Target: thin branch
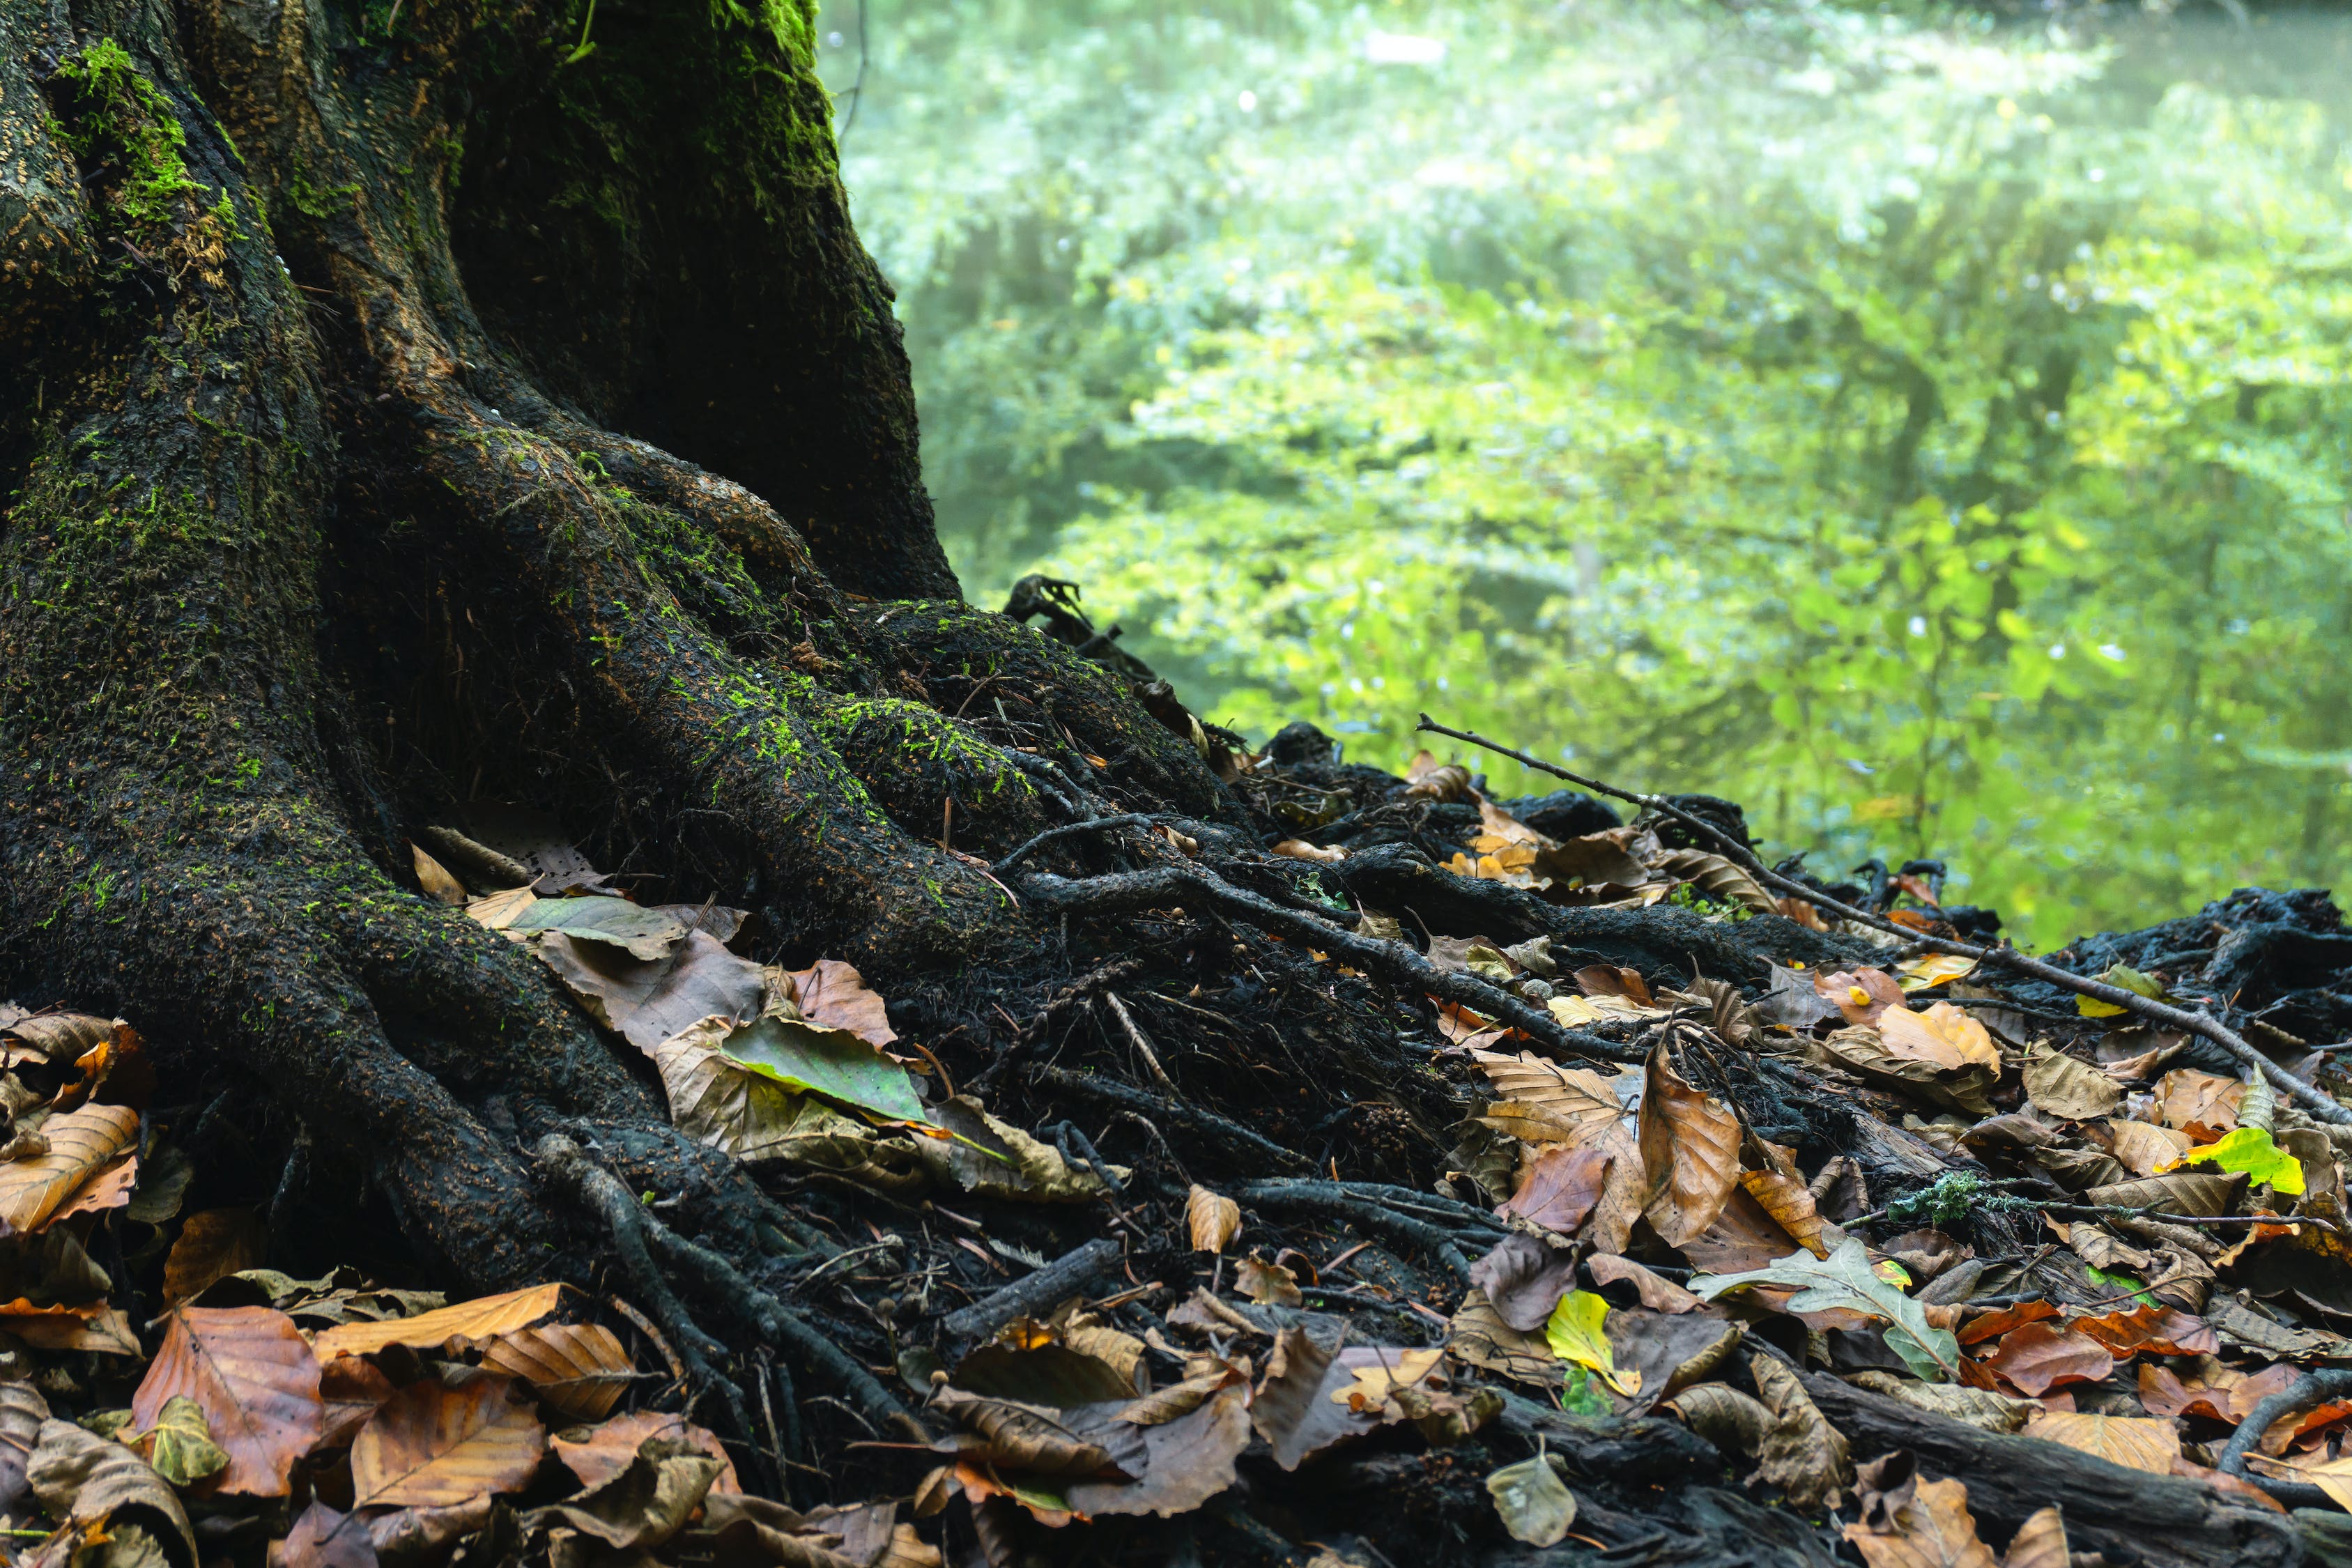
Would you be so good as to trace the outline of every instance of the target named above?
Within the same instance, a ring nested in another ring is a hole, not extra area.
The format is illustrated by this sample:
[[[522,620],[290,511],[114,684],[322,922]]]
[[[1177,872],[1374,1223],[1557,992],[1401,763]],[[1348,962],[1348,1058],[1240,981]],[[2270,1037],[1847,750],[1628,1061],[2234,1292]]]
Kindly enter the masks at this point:
[[[2078,975],[2007,947],[1993,947],[1926,935],[1873,912],[1849,905],[1770,869],[1742,843],[1664,797],[1627,791],[1572,772],[1472,732],[1438,724],[1423,713],[1418,730],[1445,735],[1509,758],[1585,788],[1666,815],[1717,844],[1724,854],[1768,887],[1808,901],[1851,922],[1902,936],[1916,948],[2005,966],[2027,976],[2130,1011],[2158,1023],[2192,1033],[2215,1043],[2326,1121],[2352,1125],[2352,1111],[2315,1086],[2280,1067],[2208,1013],[2177,1007],[2098,980]]]

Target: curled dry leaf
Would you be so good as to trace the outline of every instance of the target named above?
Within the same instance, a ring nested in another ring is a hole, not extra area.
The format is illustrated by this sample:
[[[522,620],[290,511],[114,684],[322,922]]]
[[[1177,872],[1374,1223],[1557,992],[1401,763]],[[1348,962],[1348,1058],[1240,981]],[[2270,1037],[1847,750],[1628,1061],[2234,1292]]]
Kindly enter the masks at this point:
[[[853,1164],[872,1137],[871,1129],[811,1096],[796,1093],[720,1050],[717,1042],[733,1031],[724,1019],[711,1019],[658,1045],[651,1054],[665,1088],[673,1123],[686,1137],[748,1161],[796,1158],[821,1164]]]
[[[2233,1212],[2237,1197],[2247,1183],[2244,1174],[2177,1172],[2126,1182],[2091,1187],[2082,1201],[2094,1205],[2139,1209],[2203,1217],[2218,1216]]]
[[[1405,1352],[1394,1347],[1356,1347],[1338,1352],[1323,1350],[1301,1329],[1286,1329],[1279,1336],[1250,1408],[1253,1427],[1268,1444],[1277,1465],[1286,1472],[1335,1444],[1376,1429],[1386,1416],[1381,1408],[1362,1409],[1347,1399],[1363,1369],[1398,1368]]]
[[[1776,1172],[1742,1172],[1739,1183],[1758,1204],[1792,1239],[1816,1256],[1825,1258],[1843,1237],[1843,1232],[1820,1216],[1813,1196],[1804,1183]]]
[[[1185,1211],[1192,1250],[1220,1254],[1237,1237],[1243,1223],[1238,1203],[1195,1184],[1190,1189]]]
[[[635,1366],[617,1335],[604,1326],[551,1323],[510,1332],[489,1344],[481,1363],[489,1370],[524,1380],[557,1412],[576,1418],[596,1420],[607,1414],[635,1376]]]
[[[1979,1537],[1962,1481],[1947,1479],[1915,1482],[1907,1500],[1892,1511],[1884,1533],[1862,1523],[1844,1526],[1843,1537],[1859,1552],[1869,1568],[2000,1568],[1998,1561]]]
[[[1072,1508],[1090,1517],[1108,1515],[1148,1515],[1170,1517],[1193,1510],[1231,1487],[1236,1479],[1235,1460],[1251,1438],[1247,1383],[1235,1379],[1216,1389],[1192,1410],[1169,1421],[1149,1425],[1143,1435],[1142,1477],[1132,1485],[1085,1480],[1070,1485],[1066,1494]]]
[[[2079,1318],[2070,1325],[2074,1331],[2096,1341],[2120,1360],[2143,1352],[2168,1355],[2210,1354],[2221,1349],[2219,1337],[2210,1324],[2194,1316],[2173,1308],[2142,1304],[2125,1310]]]
[[[824,1028],[845,1031],[881,1049],[899,1038],[888,1024],[886,1000],[866,986],[859,971],[849,963],[822,958],[807,969],[782,973],[789,987],[789,998],[801,1019]]]
[[[2133,1176],[2150,1176],[2167,1169],[2192,1146],[2187,1133],[2137,1120],[2111,1120],[2105,1126],[2112,1139],[2111,1151],[2116,1160]]]
[[[1253,1257],[1241,1259],[1236,1265],[1235,1284],[1255,1304],[1296,1308],[1303,1303],[1304,1298],[1295,1275],[1288,1268]]]
[[[163,1342],[132,1401],[133,1418],[142,1428],[156,1428],[170,1400],[189,1397],[204,1411],[214,1441],[229,1458],[220,1489],[226,1492],[262,1497],[288,1496],[291,1467],[317,1443],[324,1421],[319,1363],[289,1316],[268,1308],[178,1308],[171,1313]]]
[[[1719,1099],[1693,1088],[1674,1068],[1663,1039],[1651,1053],[1638,1119],[1640,1152],[1648,1184],[1643,1215],[1664,1241],[1677,1247],[1705,1231],[1719,1214],[1738,1181],[1741,1124]]]
[[[1449,1354],[1461,1362],[1539,1389],[1557,1390],[1564,1381],[1563,1367],[1543,1335],[1514,1329],[1505,1323],[1481,1290],[1471,1289],[1450,1321],[1446,1348]]]
[[[107,1170],[126,1158],[138,1135],[138,1112],[121,1105],[89,1105],[49,1118],[41,1128],[50,1148],[43,1156],[0,1163],[0,1221],[16,1232],[35,1232],[72,1205],[72,1200],[87,1186],[98,1186]],[[127,1181],[110,1206],[129,1202],[130,1189]]]
[[[1808,1510],[1832,1503],[1854,1476],[1846,1439],[1824,1417],[1788,1366],[1772,1355],[1759,1352],[1750,1357],[1750,1368],[1762,1401],[1771,1416],[1758,1450],[1759,1478],[1781,1489],[1797,1507]]]
[[[1663,1407],[1675,1412],[1691,1430],[1727,1454],[1750,1458],[1758,1451],[1773,1419],[1772,1412],[1758,1399],[1723,1383],[1702,1383],[1680,1391]]]
[[[1606,1254],[1596,1254],[1586,1260],[1586,1268],[1596,1283],[1603,1286],[1622,1283],[1633,1288],[1639,1305],[1652,1310],[1673,1314],[1686,1313],[1706,1305],[1698,1297],[1633,1260]]]
[[[1577,1500],[1551,1467],[1547,1457],[1542,1455],[1497,1469],[1487,1477],[1486,1485],[1505,1529],[1513,1538],[1536,1548],[1549,1548],[1565,1538],[1578,1513]]]
[[[13,1510],[29,1492],[26,1466],[42,1426],[50,1416],[47,1402],[30,1382],[10,1381],[0,1384],[0,1511]]]
[[[1938,1002],[1921,1014],[1899,1007],[1888,1007],[1876,1019],[1882,1041],[1896,1057],[1933,1062],[1937,1066],[1953,1068],[1979,1066],[1998,1075],[2001,1067],[2000,1053],[1984,1026],[1963,1010],[1947,1002]]]
[[[1719,903],[1727,903],[1759,913],[1780,913],[1780,903],[1749,873],[1722,855],[1696,849],[1672,849],[1664,851],[1653,863],[1653,868],[1695,885],[1708,898]]]
[[[1039,1476],[1069,1479],[1091,1477],[1131,1480],[1137,1478],[1116,1464],[1108,1447],[1075,1434],[1045,1410],[1005,1400],[966,1394],[949,1386],[935,1392],[931,1407],[954,1422],[961,1434],[948,1446],[966,1462],[995,1465]]]
[[[562,1306],[564,1287],[560,1283],[547,1283],[384,1321],[344,1323],[323,1331],[312,1343],[320,1362],[341,1355],[368,1355],[400,1344],[425,1350],[493,1340],[546,1320]]]
[[[2072,1560],[2062,1510],[2053,1505],[2037,1510],[2019,1528],[2002,1560],[2001,1568],[2068,1568]]]
[[[533,949],[558,975],[589,1013],[640,1049],[650,1053],[664,1041],[707,1017],[720,1016],[738,1026],[758,1016],[768,994],[768,981],[762,967],[730,952],[711,932],[698,930],[689,932],[675,952],[646,961],[606,943],[583,941],[555,932],[541,938]]]
[[[395,1392],[362,1428],[350,1451],[353,1495],[358,1507],[447,1508],[520,1489],[538,1468],[548,1436],[527,1403],[516,1398],[510,1379],[478,1373],[451,1387],[436,1377],[425,1376]]]
[[[2178,1068],[2167,1073],[2155,1086],[2154,1096],[2158,1110],[2165,1126],[2179,1129],[2198,1124],[2221,1132],[2236,1126],[2238,1110],[2247,1089],[2242,1080],[2187,1068]]]
[[[100,1436],[73,1423],[51,1419],[42,1424],[26,1468],[31,1490],[52,1516],[79,1528],[85,1538],[133,1526],[142,1528],[156,1541],[175,1568],[194,1568],[197,1550],[187,1517],[173,1489],[129,1447]]]
[[[177,1489],[196,1485],[229,1468],[231,1457],[213,1440],[204,1408],[186,1395],[175,1395],[167,1401],[154,1426],[142,1435],[144,1451],[156,1472]]]

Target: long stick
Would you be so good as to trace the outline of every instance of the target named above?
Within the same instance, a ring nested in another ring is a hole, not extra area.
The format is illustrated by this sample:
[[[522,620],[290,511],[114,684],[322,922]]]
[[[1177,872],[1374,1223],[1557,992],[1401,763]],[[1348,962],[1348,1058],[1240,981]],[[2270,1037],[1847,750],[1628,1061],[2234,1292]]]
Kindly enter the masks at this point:
[[[2179,1008],[2098,980],[2078,975],[2006,947],[1990,947],[1927,935],[1866,910],[1844,903],[1770,869],[1745,846],[1702,819],[1660,796],[1627,791],[1572,772],[1472,732],[1440,725],[1423,713],[1417,729],[1460,740],[1592,791],[1664,814],[1716,843],[1723,853],[1767,886],[1789,896],[1801,898],[1847,921],[1899,935],[1918,948],[2004,966],[2029,976],[2141,1015],[2148,1019],[2197,1035],[2221,1047],[2324,1121],[2352,1125],[2352,1111],[2315,1086],[2280,1067],[2208,1013]]]

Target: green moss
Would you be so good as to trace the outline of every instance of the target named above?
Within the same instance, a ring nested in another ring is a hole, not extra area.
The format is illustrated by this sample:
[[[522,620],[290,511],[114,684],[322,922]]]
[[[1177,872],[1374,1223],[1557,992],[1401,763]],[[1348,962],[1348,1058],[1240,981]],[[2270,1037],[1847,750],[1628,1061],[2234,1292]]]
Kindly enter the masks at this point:
[[[111,37],[100,37],[59,68],[58,76],[77,89],[76,110],[63,132],[67,144],[83,163],[112,162],[123,171],[110,190],[113,207],[128,226],[145,229],[170,228],[192,211],[186,197],[200,197],[205,188],[189,174],[184,158],[185,135],[170,101],[139,69],[128,52]]]

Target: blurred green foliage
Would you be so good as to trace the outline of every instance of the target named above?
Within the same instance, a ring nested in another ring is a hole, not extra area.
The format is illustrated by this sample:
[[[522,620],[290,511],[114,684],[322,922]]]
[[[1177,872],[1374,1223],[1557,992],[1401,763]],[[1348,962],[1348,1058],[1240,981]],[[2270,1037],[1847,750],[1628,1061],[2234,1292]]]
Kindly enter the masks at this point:
[[[1401,765],[1421,710],[1638,787],[1701,789],[1744,800],[1761,836],[1838,872],[1866,854],[1949,856],[1957,897],[1999,906],[2025,942],[2148,921],[2244,883],[2327,884],[2352,862],[2352,143],[2325,101],[2213,81],[2199,43],[2019,30],[1927,9],[1879,16],[1817,5],[1505,0],[1448,6],[933,0],[874,11],[868,86],[844,157],[862,231],[901,290],[943,533],[975,600],[1038,568],[1066,577],[1204,712],[1257,737],[1301,716],[1348,740],[1349,756]],[[2316,61],[2352,27],[2323,17],[2277,48]],[[856,74],[855,34],[824,52],[836,88]],[[1544,787],[1508,764],[1488,770],[1501,791]]]

